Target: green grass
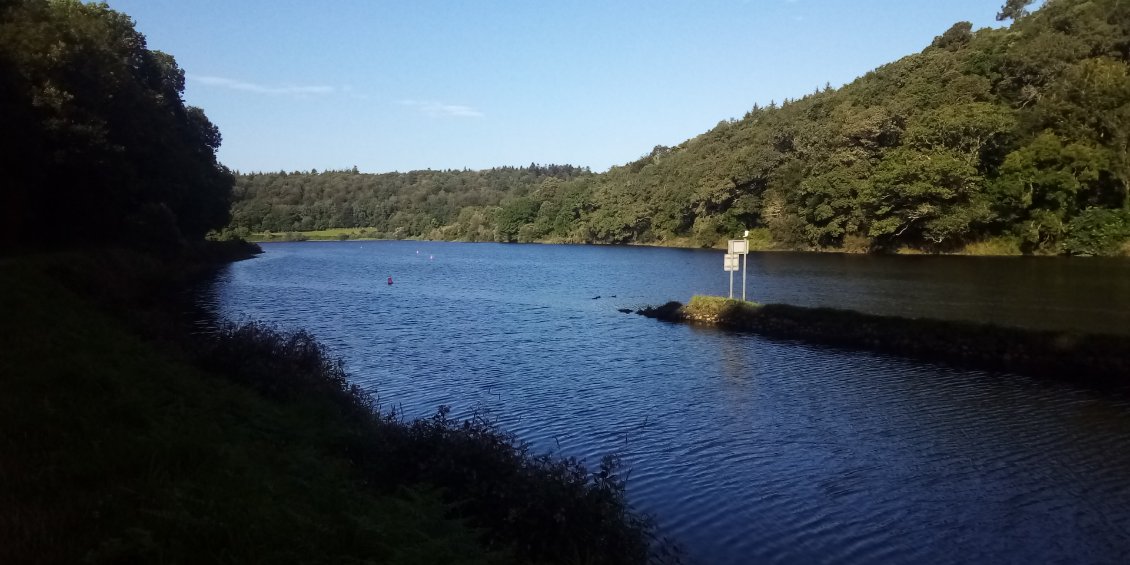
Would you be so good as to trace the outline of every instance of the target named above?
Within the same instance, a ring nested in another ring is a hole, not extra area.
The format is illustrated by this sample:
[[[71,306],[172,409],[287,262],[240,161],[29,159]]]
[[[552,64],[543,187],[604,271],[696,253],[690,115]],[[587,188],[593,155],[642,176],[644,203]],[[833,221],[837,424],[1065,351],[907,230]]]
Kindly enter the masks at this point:
[[[749,249],[752,251],[765,251],[777,249],[777,244],[774,240],[770,232],[767,228],[754,228],[749,230]]]
[[[1020,239],[1014,236],[1000,236],[998,237],[990,238],[983,241],[971,243],[965,246],[960,253],[965,255],[988,256],[1017,256],[1022,255],[1020,243]]]
[[[695,295],[683,309],[683,314],[693,320],[702,320],[721,321],[746,315],[755,311],[760,305],[755,302],[713,296]]]
[[[337,451],[327,448],[327,440],[351,433],[330,403],[313,396],[290,402],[272,401],[247,388],[203,372],[150,345],[40,271],[10,259],[0,266],[0,336],[0,465],[0,563],[154,562],[487,563],[504,560],[483,550],[472,530],[448,517],[450,509],[432,491],[402,488],[386,495],[362,486],[355,469]]]

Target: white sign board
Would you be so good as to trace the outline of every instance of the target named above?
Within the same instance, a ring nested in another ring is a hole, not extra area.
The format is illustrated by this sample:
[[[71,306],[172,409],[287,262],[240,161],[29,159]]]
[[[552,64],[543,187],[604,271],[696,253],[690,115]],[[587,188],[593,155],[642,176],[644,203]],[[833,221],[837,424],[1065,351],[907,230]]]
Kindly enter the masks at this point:
[[[744,239],[739,240],[729,240],[728,245],[728,254],[748,254],[748,240]]]
[[[730,272],[731,271],[739,271],[739,256],[736,254],[725,254],[724,257],[724,271]]]

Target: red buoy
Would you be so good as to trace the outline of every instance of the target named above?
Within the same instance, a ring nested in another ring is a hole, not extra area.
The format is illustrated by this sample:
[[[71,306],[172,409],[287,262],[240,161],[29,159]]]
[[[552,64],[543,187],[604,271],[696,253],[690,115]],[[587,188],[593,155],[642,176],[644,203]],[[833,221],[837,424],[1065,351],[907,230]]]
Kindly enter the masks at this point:
[[[389,285],[393,285],[393,278],[390,276],[389,275],[387,284]]]

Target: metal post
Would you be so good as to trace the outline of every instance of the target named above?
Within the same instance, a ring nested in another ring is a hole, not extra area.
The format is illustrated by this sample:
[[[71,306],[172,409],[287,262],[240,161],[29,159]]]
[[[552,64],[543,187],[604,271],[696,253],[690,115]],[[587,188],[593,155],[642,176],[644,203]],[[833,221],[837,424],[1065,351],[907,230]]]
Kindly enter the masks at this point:
[[[733,272],[732,269],[729,273],[730,289],[729,294],[729,298],[733,300]]]
[[[742,299],[744,302],[746,299],[746,274],[747,254],[742,254]]]

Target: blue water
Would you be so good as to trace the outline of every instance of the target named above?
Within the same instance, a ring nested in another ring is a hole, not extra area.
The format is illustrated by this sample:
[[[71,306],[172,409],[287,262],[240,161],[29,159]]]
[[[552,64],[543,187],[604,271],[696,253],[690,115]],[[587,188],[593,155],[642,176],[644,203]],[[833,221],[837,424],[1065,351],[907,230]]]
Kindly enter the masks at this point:
[[[720,252],[650,248],[395,242],[265,244],[266,254],[224,269],[201,299],[227,319],[261,319],[285,328],[308,328],[340,356],[357,383],[410,416],[426,416],[445,403],[459,416],[483,411],[538,449],[597,461],[605,453],[620,453],[627,467],[629,498],[636,507],[654,515],[665,534],[679,540],[691,559],[703,563],[1130,563],[1130,402],[1063,384],[998,373],[960,370],[892,357],[664,323],[616,311],[702,294],[728,294],[729,287]],[[1130,262],[781,254],[750,255],[746,293],[756,301],[843,307],[888,314],[978,319],[1016,325],[1113,332],[1130,327]]]

